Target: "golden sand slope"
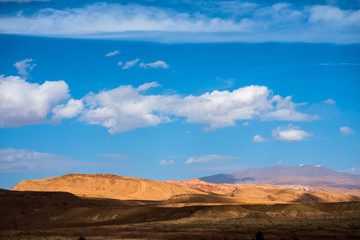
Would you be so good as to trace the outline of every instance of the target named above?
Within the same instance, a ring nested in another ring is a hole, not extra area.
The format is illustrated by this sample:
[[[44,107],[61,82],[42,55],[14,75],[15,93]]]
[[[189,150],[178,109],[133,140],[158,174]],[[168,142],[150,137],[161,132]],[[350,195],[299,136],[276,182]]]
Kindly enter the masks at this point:
[[[125,177],[108,174],[70,174],[59,177],[56,177],[39,180],[22,181],[11,190],[24,191],[56,191],[69,192],[79,196],[106,198],[111,198],[125,200],[165,200],[174,195],[181,194],[201,194],[202,191],[184,186],[178,186],[158,181],[155,181],[138,178]]]
[[[292,189],[288,187],[265,185],[245,185],[217,184],[209,183],[195,179],[184,181],[176,181],[172,180],[164,182],[106,174],[71,174],[63,176],[38,180],[23,181],[13,188],[13,190],[22,191],[56,191],[69,192],[79,196],[103,198],[110,198],[124,200],[147,200],[160,201],[169,200],[163,203],[172,205],[177,204],[186,204],[201,203],[204,205],[211,203],[234,203],[251,204],[298,203],[337,202],[360,201],[360,197],[354,195],[315,191],[306,191],[302,189]]]

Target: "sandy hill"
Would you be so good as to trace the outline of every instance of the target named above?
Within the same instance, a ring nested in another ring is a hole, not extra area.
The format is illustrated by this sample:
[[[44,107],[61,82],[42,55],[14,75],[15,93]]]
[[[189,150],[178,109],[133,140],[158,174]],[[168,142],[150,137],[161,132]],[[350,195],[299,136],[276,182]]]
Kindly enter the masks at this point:
[[[157,181],[148,180],[139,178],[124,177],[116,175],[106,174],[70,174],[59,177],[56,177],[39,180],[34,180],[22,181],[11,190],[24,191],[56,191],[69,192],[79,196],[120,199],[125,200],[165,200],[174,195],[183,194],[204,194],[202,191],[185,186],[180,186]]]
[[[355,195],[334,193],[308,190],[304,187],[300,189],[280,186],[260,185],[220,184],[208,183],[197,179],[193,179],[185,181],[178,181],[172,180],[164,182],[106,174],[70,174],[59,177],[49,178],[39,180],[22,181],[12,190],[23,191],[67,192],[82,197],[108,198],[121,200],[162,201],[169,200],[163,204],[171,204],[180,203],[187,204],[200,203],[204,204],[213,203],[242,203],[246,204],[263,203],[269,204],[276,203],[287,203],[330,202],[338,202],[359,201],[360,197]]]

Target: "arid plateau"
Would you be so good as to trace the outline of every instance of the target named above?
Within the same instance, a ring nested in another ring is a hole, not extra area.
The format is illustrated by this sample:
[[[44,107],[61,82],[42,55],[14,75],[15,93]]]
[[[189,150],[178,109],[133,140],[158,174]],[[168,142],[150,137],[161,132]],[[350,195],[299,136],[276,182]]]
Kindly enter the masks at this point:
[[[262,232],[266,239],[360,239],[360,197],[357,192],[341,193],[326,191],[304,186],[284,186],[245,184],[220,184],[210,183],[195,179],[184,181],[171,180],[163,182],[105,174],[71,174],[63,176],[38,180],[23,181],[11,190],[0,190],[1,215],[0,222],[0,239],[78,239],[82,236],[86,239],[255,239],[257,232]]]

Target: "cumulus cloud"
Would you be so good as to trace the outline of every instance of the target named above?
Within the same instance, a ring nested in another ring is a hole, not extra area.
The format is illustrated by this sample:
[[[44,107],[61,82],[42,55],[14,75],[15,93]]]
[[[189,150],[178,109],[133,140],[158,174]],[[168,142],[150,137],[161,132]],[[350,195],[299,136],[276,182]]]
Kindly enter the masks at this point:
[[[239,3],[234,7],[228,2],[218,2],[207,3],[202,1],[202,9],[186,12],[170,7],[163,8],[148,5],[129,4],[123,5],[116,3],[96,3],[87,5],[81,8],[72,8],[56,9],[48,8],[40,9],[31,14],[14,13],[5,15],[0,18],[0,34],[13,34],[84,38],[132,39],[168,42],[266,42],[270,41],[289,42],[319,42],[342,43],[360,43],[360,36],[358,30],[360,23],[360,10],[345,10],[336,6],[326,5],[312,5],[302,6],[283,3],[277,3],[273,5],[248,3]],[[194,3],[187,9],[194,9],[200,4]],[[212,9],[211,5],[215,5],[217,10]]]
[[[73,167],[86,165],[86,163],[69,159],[66,157],[58,155],[47,153],[38,152],[30,150],[22,150],[10,148],[0,149],[0,172],[24,172],[31,171],[35,172],[48,171],[57,171]]]
[[[158,163],[161,165],[163,165],[167,166],[175,164],[174,160],[170,160],[166,161],[167,160],[162,160]]]
[[[307,114],[302,113],[295,111],[296,105],[289,97],[283,99],[279,96],[272,96],[272,92],[266,86],[249,86],[237,89],[233,91],[218,91],[208,92],[198,96],[188,95],[190,96],[168,95],[148,95],[143,93],[150,88],[161,86],[156,82],[146,83],[136,88],[132,86],[123,86],[110,90],[97,93],[90,93],[82,99],[86,107],[82,112],[80,119],[90,124],[98,124],[108,128],[110,133],[118,133],[142,127],[155,126],[159,124],[172,121],[178,118],[185,118],[187,122],[207,124],[209,126],[204,130],[215,130],[219,128],[234,126],[238,120],[254,119],[279,120],[309,121],[315,118]],[[282,109],[292,113],[296,116],[296,118],[283,115],[268,117],[272,112],[276,112]]]
[[[345,136],[349,135],[353,135],[356,133],[349,127],[340,127],[339,131],[341,135]]]
[[[160,60],[152,63],[144,64],[146,63],[140,63],[139,66],[145,68],[145,69],[148,68],[158,68],[156,69],[160,68],[167,69],[170,67],[163,61]]]
[[[82,115],[80,119],[90,124],[98,124],[108,128],[110,133],[117,133],[131,130],[135,128],[155,126],[161,123],[168,122],[170,121],[169,117],[162,113],[175,103],[177,96],[145,95],[141,95],[141,91],[146,89],[150,86],[144,86],[139,89],[129,86],[120,86],[120,87],[107,91],[103,91],[97,94],[91,93],[84,97],[83,100],[86,104],[87,108]]]
[[[277,95],[272,98],[272,100],[276,105],[276,106],[275,110],[265,114],[263,117],[263,120],[274,120],[295,121],[309,121],[318,119],[319,117],[315,115],[316,116],[310,116],[310,115],[298,112],[294,109],[298,106],[303,104],[295,104],[292,100],[292,96],[288,96],[284,98],[278,95]]]
[[[84,108],[82,100],[78,100],[70,99],[66,104],[56,105],[58,106],[54,107],[52,111],[54,120],[59,120],[65,118],[73,118],[79,115]]]
[[[289,126],[278,127],[272,131],[272,137],[276,140],[292,142],[297,141],[302,141],[311,136],[312,136],[312,134],[303,130],[301,130],[298,126],[294,126],[291,124],[287,125]]]
[[[336,101],[330,98],[328,99],[323,101],[323,103],[331,105],[335,105],[336,103]]]
[[[111,51],[106,54],[105,57],[109,57],[117,55],[120,53],[119,50],[113,50],[115,51]]]
[[[283,98],[277,95],[273,96],[271,90],[264,86],[249,86],[230,91],[214,91],[205,93],[199,96],[181,96],[176,94],[164,95],[151,95],[145,92],[151,88],[162,86],[156,82],[145,83],[136,88],[130,85],[95,93],[91,92],[79,100],[71,99],[64,103],[70,97],[68,86],[64,81],[47,81],[42,84],[28,82],[24,79],[17,76],[0,77],[0,127],[15,127],[46,122],[51,112],[53,121],[58,121],[65,118],[76,118],[87,123],[99,125],[108,128],[111,134],[127,131],[137,128],[155,126],[159,124],[173,121],[184,117],[186,122],[205,124],[209,126],[203,130],[215,130],[219,128],[234,126],[237,121],[257,118],[261,120],[278,120],[309,121],[315,119],[313,116],[295,111],[297,104],[293,103],[290,97]],[[287,117],[287,115],[275,115],[280,110],[287,111],[298,117]]]
[[[264,138],[260,135],[255,135],[253,138],[252,142],[258,143],[261,142],[266,142],[269,140],[265,138]]]
[[[23,79],[17,76],[7,76],[9,77],[0,76],[0,127],[17,127],[32,124],[36,124],[44,122],[54,106],[58,105],[61,102],[69,98],[69,93],[68,85],[63,81],[47,81],[42,84],[34,83],[30,83]],[[71,111],[68,107],[67,110],[63,110],[62,114],[69,116]]]
[[[131,61],[127,61],[123,67],[121,68],[124,69],[128,69],[134,66],[138,63],[139,59],[139,58],[136,59]]]
[[[234,159],[238,159],[238,157],[233,156],[219,155],[213,154],[209,154],[211,155],[193,156],[189,157],[186,161],[185,164],[200,163],[218,162],[221,161]]]
[[[19,74],[24,78],[28,78],[29,76],[29,74],[37,64],[31,64],[32,61],[33,63],[33,59],[29,58],[15,63],[14,65],[17,69]]]

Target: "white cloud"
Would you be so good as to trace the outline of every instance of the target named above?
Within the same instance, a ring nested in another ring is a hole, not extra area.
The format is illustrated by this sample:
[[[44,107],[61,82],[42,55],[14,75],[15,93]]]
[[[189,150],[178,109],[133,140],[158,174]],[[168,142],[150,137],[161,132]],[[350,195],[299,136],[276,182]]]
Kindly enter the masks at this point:
[[[117,64],[118,66],[122,66],[123,62],[121,61],[120,60]]]
[[[276,106],[275,110],[265,114],[264,113],[263,120],[273,120],[294,121],[309,121],[318,119],[319,117],[315,115],[316,116],[310,116],[310,115],[298,112],[295,110],[298,105],[303,105],[301,104],[295,104],[292,100],[292,96],[288,96],[284,98],[278,95],[277,95],[272,98],[272,100],[276,105]]]
[[[32,61],[33,63],[33,59],[29,58],[31,59],[26,59],[15,63],[14,65],[17,69],[19,74],[24,78],[28,78],[29,76],[29,74],[37,64],[31,64]]]
[[[56,105],[58,106],[54,107],[52,111],[54,120],[59,120],[65,118],[73,118],[79,115],[84,108],[82,100],[78,100],[70,99],[66,104]]]
[[[249,125],[249,121],[248,123],[247,121],[243,123],[243,126],[248,126]]]
[[[138,87],[137,90],[138,91],[140,92],[145,91],[151,88],[159,87],[162,85],[158,84],[155,80],[154,82],[146,83],[143,84]]]
[[[35,172],[46,171],[57,171],[77,166],[83,166],[87,163],[73,160],[70,160],[66,157],[58,155],[47,153],[38,152],[29,150],[21,150],[10,148],[5,149],[0,149],[0,172],[22,172],[31,171]]]
[[[282,97],[277,96],[273,97],[271,92],[266,86],[249,86],[237,89],[233,91],[215,91],[198,96],[191,95],[183,97],[175,94],[171,95],[147,95],[142,93],[150,88],[161,86],[156,82],[152,82],[143,84],[137,88],[130,86],[121,86],[115,89],[101,92],[97,94],[91,93],[86,96],[82,99],[85,104],[86,108],[82,113],[80,119],[90,124],[98,124],[108,128],[110,133],[118,133],[142,127],[155,126],[161,123],[170,122],[172,118],[184,117],[187,122],[196,123],[209,124],[208,130],[215,130],[219,128],[234,126],[237,120],[244,120],[257,118],[262,119],[267,119],[269,114],[280,109],[288,110],[299,117],[295,119],[299,121],[308,121],[314,118],[312,116],[295,111],[296,106],[289,98],[285,98],[287,104],[283,104],[280,100],[274,101],[273,98],[278,99]],[[284,117],[272,117],[272,120],[288,120]]]
[[[161,165],[166,165],[167,166],[175,164],[174,160],[170,160],[166,161],[167,160],[162,160],[158,163]]]
[[[238,157],[233,156],[219,155],[213,154],[209,154],[211,155],[194,156],[190,157],[186,160],[185,164],[200,163],[218,162],[221,161],[234,159],[238,159]]]
[[[265,138],[264,138],[260,135],[255,135],[253,138],[252,142],[258,143],[261,142],[266,142],[269,140]]]
[[[335,105],[336,103],[336,101],[330,98],[324,101],[323,102],[323,103],[331,105]]]
[[[311,136],[312,136],[312,134],[308,132],[301,130],[298,126],[294,126],[291,124],[287,125],[289,126],[283,127],[278,127],[272,131],[272,137],[276,140],[292,142],[295,141],[302,141]]]
[[[246,3],[230,7],[230,3],[203,3],[203,9],[194,13],[181,11],[169,7],[165,8],[132,4],[123,5],[115,3],[96,3],[80,8],[70,8],[58,9],[44,8],[29,14],[15,13],[11,15],[7,14],[0,18],[0,34],[14,34],[63,37],[88,38],[133,39],[168,42],[267,42],[271,41],[288,42],[319,42],[342,43],[360,43],[360,38],[358,30],[360,23],[360,10],[343,10],[336,6],[324,5],[311,5],[300,7],[290,4],[278,3],[273,5]],[[216,11],[210,6],[215,4]],[[225,14],[215,14],[220,12]]]
[[[138,66],[145,68],[145,69],[148,68],[159,68],[168,69],[169,67],[164,61],[158,60],[158,61],[151,63],[146,64],[142,63]]]
[[[44,122],[54,106],[69,98],[68,89],[68,85],[63,81],[47,81],[42,84],[30,83],[23,79],[17,76],[7,76],[9,77],[0,76],[0,127],[17,127],[32,124],[36,124]]]
[[[106,54],[105,57],[109,57],[117,55],[120,53],[119,50],[113,50],[115,51],[111,51]]]
[[[138,63],[139,59],[139,58],[136,59],[131,61],[127,61],[123,67],[121,68],[124,69],[128,69],[134,66]]]
[[[276,165],[281,165],[282,163],[282,161],[278,161],[277,163],[276,161]]]
[[[107,158],[113,160],[125,160],[129,159],[129,156],[127,154],[113,153],[108,153],[104,154],[99,154],[100,157]]]
[[[353,135],[355,134],[353,130],[349,127],[340,127],[340,131],[339,129],[340,134],[344,136],[349,135]]]
[[[137,128],[155,126],[161,123],[170,121],[169,117],[163,113],[166,110],[176,101],[177,96],[145,95],[141,95],[141,90],[146,90],[150,86],[144,86],[139,89],[129,86],[123,86],[107,91],[103,91],[97,94],[91,93],[84,97],[83,100],[86,104],[87,108],[84,112],[80,119],[90,124],[99,124],[109,129],[112,134],[131,130]]]

